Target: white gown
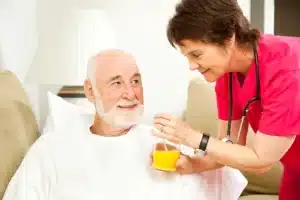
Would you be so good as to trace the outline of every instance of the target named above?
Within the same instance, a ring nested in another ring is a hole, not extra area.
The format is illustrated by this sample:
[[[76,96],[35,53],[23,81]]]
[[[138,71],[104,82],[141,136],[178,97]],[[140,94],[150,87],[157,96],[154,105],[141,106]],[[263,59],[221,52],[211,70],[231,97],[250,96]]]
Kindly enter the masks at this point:
[[[89,131],[89,126],[85,125],[83,128],[72,128],[66,133],[47,133],[41,136],[28,152],[21,165],[12,179],[8,187],[3,200],[120,200],[163,200],[167,199],[178,200],[236,200],[245,186],[245,181],[242,176],[235,171],[233,173],[236,178],[229,177],[228,182],[233,186],[224,186],[225,182],[216,182],[216,178],[224,177],[223,173],[217,172],[212,172],[200,175],[187,175],[183,176],[173,173],[166,173],[160,172],[152,168],[150,164],[150,155],[155,140],[151,135],[151,128],[141,125],[132,128],[126,135],[114,137],[103,137],[91,134]],[[235,184],[240,182],[240,187]],[[231,171],[224,175],[230,175]],[[227,191],[221,191],[220,188]]]

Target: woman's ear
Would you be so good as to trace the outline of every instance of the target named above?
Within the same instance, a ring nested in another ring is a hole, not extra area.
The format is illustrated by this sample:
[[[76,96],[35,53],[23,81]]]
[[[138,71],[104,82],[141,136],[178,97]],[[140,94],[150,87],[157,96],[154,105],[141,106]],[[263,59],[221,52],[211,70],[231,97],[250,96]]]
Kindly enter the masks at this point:
[[[223,45],[223,49],[226,55],[230,57],[232,54],[237,45],[236,42],[235,34],[233,34],[231,38],[230,36],[230,38],[225,40]]]
[[[94,103],[95,99],[95,95],[94,94],[92,85],[90,80],[86,79],[84,83],[84,91],[86,96],[91,103]]]

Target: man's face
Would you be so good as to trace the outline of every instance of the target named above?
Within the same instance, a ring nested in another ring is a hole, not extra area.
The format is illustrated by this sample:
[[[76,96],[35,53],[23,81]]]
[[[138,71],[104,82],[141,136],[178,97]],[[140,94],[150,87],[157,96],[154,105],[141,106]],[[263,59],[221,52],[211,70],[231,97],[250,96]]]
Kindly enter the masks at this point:
[[[138,69],[135,61],[132,57],[124,56],[120,56],[115,58],[103,58],[100,64],[105,67],[97,67],[96,74],[96,84],[94,90],[95,96],[95,100],[96,108],[100,117],[104,119],[108,123],[114,126],[121,128],[127,128],[131,126],[136,124],[138,120],[143,113],[143,89],[142,85],[141,76]]]
[[[226,48],[218,46],[213,44],[205,43],[199,41],[183,40],[179,47],[182,54],[187,57],[190,66],[190,70],[198,70],[204,77],[208,82],[214,82],[225,73],[228,72],[229,65],[232,51],[231,48]]]

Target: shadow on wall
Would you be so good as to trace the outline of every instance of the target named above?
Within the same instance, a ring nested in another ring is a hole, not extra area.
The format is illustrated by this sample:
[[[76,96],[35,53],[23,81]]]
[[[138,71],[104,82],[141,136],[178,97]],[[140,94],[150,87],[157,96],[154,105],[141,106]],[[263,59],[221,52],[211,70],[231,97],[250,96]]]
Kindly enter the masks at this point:
[[[2,52],[2,48],[0,45],[0,71],[4,69],[4,61]]]
[[[48,91],[54,93],[52,94],[57,94],[63,86],[61,85],[39,85],[38,94],[39,109],[41,109],[38,111],[39,117],[39,124],[41,131],[42,131],[44,127],[47,123],[47,118],[50,112],[49,111],[49,107],[47,93]]]

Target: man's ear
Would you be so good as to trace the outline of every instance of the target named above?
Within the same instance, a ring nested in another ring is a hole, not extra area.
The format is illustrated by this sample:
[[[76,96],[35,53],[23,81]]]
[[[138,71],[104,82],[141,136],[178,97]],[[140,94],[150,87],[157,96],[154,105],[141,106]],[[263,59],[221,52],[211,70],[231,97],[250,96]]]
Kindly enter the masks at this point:
[[[91,103],[94,103],[95,99],[95,97],[92,86],[91,81],[87,79],[86,81],[85,79],[84,86],[84,91],[86,96]]]

